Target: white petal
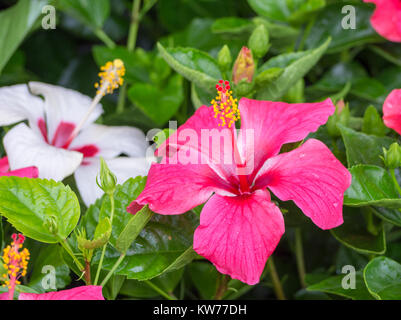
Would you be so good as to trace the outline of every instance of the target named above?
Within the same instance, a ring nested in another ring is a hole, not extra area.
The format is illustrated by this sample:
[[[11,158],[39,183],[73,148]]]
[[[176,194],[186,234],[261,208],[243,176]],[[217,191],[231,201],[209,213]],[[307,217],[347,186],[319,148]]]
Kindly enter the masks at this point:
[[[76,91],[58,86],[37,82],[30,82],[29,86],[33,94],[43,95],[45,102],[45,107],[46,119],[48,130],[48,137],[49,141],[52,141],[58,126],[62,121],[78,125],[84,117],[93,100],[91,98]],[[102,107],[99,103],[86,122],[84,127],[94,122],[103,112]]]
[[[14,170],[30,166],[36,166],[39,170],[39,178],[52,179],[59,181],[72,174],[80,164],[82,160],[82,155],[81,153],[54,147],[46,143],[41,135],[35,132],[23,123],[21,123],[10,130],[4,138],[4,145],[10,165],[11,170]]]
[[[97,158],[84,159],[84,164],[77,169],[75,173],[75,177],[76,183],[84,203],[88,206],[93,203],[102,196],[103,192],[96,183],[96,178],[100,170],[100,160]],[[139,176],[146,176],[150,167],[149,161],[145,158],[138,158],[121,157],[107,160],[106,162],[111,171],[116,175],[118,184],[123,184],[128,178]]]
[[[8,86],[0,88],[0,126],[10,125],[25,120],[29,120],[32,127],[36,127],[40,118],[44,119],[44,104],[43,100],[29,92],[27,85],[23,84],[18,84],[20,85]]]
[[[113,158],[122,154],[123,153],[132,157],[144,157],[146,153],[146,150],[149,146],[143,132],[137,128],[124,126],[118,127],[114,127],[95,124],[92,124],[85,129],[75,138],[69,148],[73,149],[92,144],[96,146],[99,150],[99,153],[95,156],[102,156],[105,158]]]

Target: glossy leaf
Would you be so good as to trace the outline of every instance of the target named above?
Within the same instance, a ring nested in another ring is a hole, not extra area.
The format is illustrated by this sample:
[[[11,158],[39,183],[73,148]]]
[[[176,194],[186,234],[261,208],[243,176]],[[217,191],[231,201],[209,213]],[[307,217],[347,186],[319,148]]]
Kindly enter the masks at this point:
[[[134,83],[132,87],[129,89],[128,94],[129,99],[136,105],[151,119],[158,125],[162,125],[172,118],[179,108],[184,99],[182,77],[176,74],[168,80],[166,87],[160,88],[152,84],[144,83]]]
[[[364,270],[364,277],[366,285],[369,291],[376,299],[383,300],[401,300],[401,265],[397,262],[393,260],[386,257],[377,257],[368,263]]]
[[[268,62],[260,69],[265,70],[270,67],[281,67],[285,66],[285,68],[281,75],[267,86],[259,91],[257,95],[257,99],[262,100],[277,100],[282,96],[294,85],[305,76],[308,71],[317,63],[326,50],[331,40],[327,39],[321,46],[315,49],[308,51],[290,54],[286,54],[283,56],[275,57],[273,62]]]
[[[80,215],[80,209],[78,200],[75,194],[68,186],[64,186],[62,183],[51,180],[20,178],[18,177],[0,177],[0,212],[17,230],[25,235],[38,241],[49,243],[55,243],[67,238],[69,234],[73,231],[78,222]],[[49,225],[53,225],[54,233],[50,232]]]
[[[367,164],[379,166],[383,166],[383,162],[380,157],[383,153],[383,148],[389,149],[389,146],[396,141],[388,137],[380,137],[372,135],[368,135],[351,129],[338,124],[346,149],[348,166],[351,167],[358,164]]]
[[[386,169],[377,166],[369,165],[357,165],[349,169],[352,175],[352,181],[351,185],[344,194],[344,204],[350,206],[365,206],[370,205],[391,208],[401,208],[401,199],[391,178]]]
[[[328,52],[337,52],[352,47],[369,43],[380,42],[381,39],[370,25],[370,18],[373,12],[372,7],[364,3],[354,3],[351,5],[355,8],[356,28],[354,29],[347,29],[342,27],[342,22],[346,15],[342,13],[343,3],[329,5],[319,13],[306,41],[306,48],[313,48],[330,36],[333,40],[330,45]]]
[[[363,253],[383,254],[386,250],[385,233],[381,226],[378,227],[378,230],[376,235],[368,231],[367,224],[364,215],[367,212],[354,208],[346,208],[343,213],[344,217],[344,223],[339,227],[330,230],[333,236],[344,245],[358,252]]]
[[[187,48],[164,48],[159,42],[157,46],[160,53],[167,63],[177,72],[183,76],[206,90],[210,90],[214,88],[218,80],[222,79],[222,75],[215,60],[206,53],[195,49]]]
[[[307,291],[316,291],[328,293],[337,295],[354,300],[373,300],[373,298],[368,291],[364,282],[362,271],[358,271],[355,276],[355,288],[343,289],[342,282],[346,274],[330,277],[318,283],[308,286]]]
[[[37,0],[33,1],[29,0],[19,0],[16,5],[4,11],[0,12],[0,73],[10,58],[29,32],[31,31],[37,19],[42,13],[42,8],[49,2],[46,0]]]

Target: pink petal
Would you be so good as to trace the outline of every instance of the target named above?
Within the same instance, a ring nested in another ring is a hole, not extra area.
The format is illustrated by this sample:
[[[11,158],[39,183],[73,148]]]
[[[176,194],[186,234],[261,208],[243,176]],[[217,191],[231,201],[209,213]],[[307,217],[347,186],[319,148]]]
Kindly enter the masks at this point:
[[[383,37],[391,41],[396,42],[401,42],[401,2],[398,0],[364,0],[364,2],[371,2],[376,4],[376,8],[370,20],[373,28]]]
[[[9,296],[8,298],[9,293],[7,292],[3,293],[1,293],[0,296],[0,300],[8,300]]]
[[[27,167],[25,168],[19,169],[5,173],[0,173],[0,176],[14,176],[21,177],[34,178],[38,178],[39,174],[39,172],[37,168],[35,167]]]
[[[397,89],[392,91],[386,99],[383,106],[383,119],[386,126],[390,128],[395,130],[397,133],[401,134],[401,89]]]
[[[169,215],[172,214],[181,214],[207,201],[213,192],[225,193],[227,194],[231,191],[230,185],[219,177],[209,166],[200,164],[199,165],[193,164],[184,165],[176,164],[152,164],[148,176],[145,188],[136,200],[126,209],[131,213],[136,213],[138,206],[148,204],[150,209],[156,213]]]
[[[71,289],[55,292],[50,292],[41,294],[27,293],[20,293],[19,300],[104,300],[102,293],[102,286],[82,286]]]
[[[9,170],[9,165],[8,158],[6,157],[4,157],[0,159],[0,174],[3,173],[7,173]]]
[[[200,225],[196,230],[194,236],[194,250],[199,254],[212,262],[221,273],[227,274],[234,278],[251,285],[258,283],[266,262],[268,258],[275,249],[284,231],[284,221],[280,210],[270,201],[270,197],[267,191],[258,190],[251,194],[235,197],[227,197],[215,195],[208,201],[201,212]]]
[[[283,144],[295,142],[303,140],[309,133],[317,130],[319,126],[327,122],[329,116],[335,112],[335,107],[330,99],[316,103],[305,103],[289,104],[281,102],[261,101],[242,98],[239,103],[239,107],[241,115],[241,131],[239,135],[239,148],[243,151],[248,166],[252,163],[254,168],[253,177],[267,159],[278,154]],[[249,147],[246,143],[244,136],[248,130],[253,130],[254,140],[253,146]]]
[[[282,154],[268,160],[265,164],[256,178],[255,184],[254,188],[263,188],[268,187],[277,197],[283,201],[293,200],[298,207],[303,211],[306,216],[310,217],[315,224],[322,229],[330,229],[343,224],[342,207],[344,193],[351,183],[351,174],[321,141],[310,139],[300,147],[290,152]]]
[[[236,175],[236,168],[233,153],[233,139],[235,135],[234,125],[230,129],[219,126],[219,120],[214,117],[214,112],[212,107],[202,106],[196,111],[194,115],[187,120],[186,123],[179,127],[156,151],[156,155],[163,157],[162,163],[172,163],[177,164],[187,160],[184,156],[189,152],[192,163],[208,164],[220,175],[231,181],[238,181]],[[181,149],[181,153],[175,151]],[[172,157],[170,160],[166,156]]]

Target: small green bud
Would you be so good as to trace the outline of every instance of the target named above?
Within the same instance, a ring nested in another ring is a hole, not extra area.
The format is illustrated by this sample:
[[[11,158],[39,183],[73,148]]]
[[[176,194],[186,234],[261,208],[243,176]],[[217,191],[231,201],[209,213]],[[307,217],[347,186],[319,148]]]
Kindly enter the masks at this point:
[[[300,103],[304,102],[305,98],[304,97],[304,93],[305,83],[303,78],[302,78],[294,85],[289,89],[283,98],[285,102],[292,103]]]
[[[343,100],[340,100],[337,104],[335,113],[331,116],[329,118],[327,123],[327,127],[329,135],[334,138],[341,136],[341,135],[340,131],[336,124],[340,124],[346,126],[348,125],[350,118],[350,112],[348,104],[345,104]]]
[[[226,45],[224,45],[220,51],[219,51],[217,59],[219,67],[224,71],[228,71],[230,69],[232,62],[232,58],[230,50],[228,46]]]
[[[44,225],[48,230],[51,234],[56,235],[58,231],[58,227],[57,218],[54,216],[49,216],[45,218]]]
[[[372,105],[370,105],[366,110],[364,114],[362,128],[362,132],[379,136],[385,136],[386,134],[389,130],[384,124],[382,118],[379,114],[376,108]]]
[[[113,194],[115,190],[117,183],[117,179],[115,175],[111,172],[106,163],[105,161],[101,156],[100,161],[100,172],[96,179],[97,184],[105,193],[109,194]]]
[[[269,43],[269,36],[266,27],[262,24],[255,28],[250,37],[248,41],[248,45],[257,59],[259,59],[265,56],[268,51],[270,46]]]
[[[383,156],[381,157],[385,165],[388,169],[395,169],[401,166],[401,148],[399,144],[395,142],[394,143],[390,145],[389,149],[387,151],[384,147],[383,150]]]

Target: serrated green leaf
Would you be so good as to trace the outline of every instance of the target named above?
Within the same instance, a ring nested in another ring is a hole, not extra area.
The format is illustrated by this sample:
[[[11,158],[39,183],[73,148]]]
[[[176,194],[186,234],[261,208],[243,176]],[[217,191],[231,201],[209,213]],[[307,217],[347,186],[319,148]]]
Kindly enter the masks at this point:
[[[218,80],[223,78],[216,61],[206,53],[192,48],[165,48],[158,42],[157,47],[161,55],[170,66],[177,72],[195,84],[207,90],[213,90]]]
[[[78,200],[75,194],[68,186],[64,186],[61,182],[56,182],[52,180],[20,178],[18,177],[0,177],[0,213],[20,232],[29,237],[38,241],[49,243],[55,243],[67,238],[69,234],[73,231],[78,222],[80,215],[80,209]],[[49,220],[56,223],[56,229],[53,235],[46,226]]]

